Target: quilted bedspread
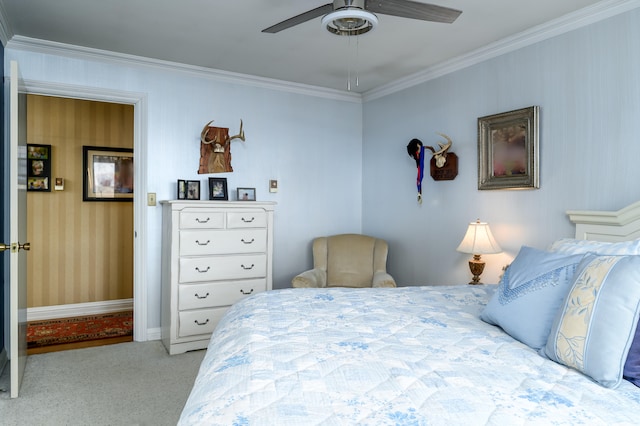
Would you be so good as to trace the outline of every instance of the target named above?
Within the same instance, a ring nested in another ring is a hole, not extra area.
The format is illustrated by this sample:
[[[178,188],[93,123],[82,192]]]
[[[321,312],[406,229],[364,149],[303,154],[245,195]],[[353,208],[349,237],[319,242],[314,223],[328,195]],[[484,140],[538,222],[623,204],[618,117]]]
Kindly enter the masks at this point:
[[[640,424],[640,389],[626,381],[616,390],[603,388],[582,374],[541,357],[537,352],[514,340],[497,327],[481,322],[479,316],[494,286],[450,286],[364,289],[288,289],[259,293],[233,306],[216,328],[180,420],[181,425],[453,425],[577,424],[594,425]]]

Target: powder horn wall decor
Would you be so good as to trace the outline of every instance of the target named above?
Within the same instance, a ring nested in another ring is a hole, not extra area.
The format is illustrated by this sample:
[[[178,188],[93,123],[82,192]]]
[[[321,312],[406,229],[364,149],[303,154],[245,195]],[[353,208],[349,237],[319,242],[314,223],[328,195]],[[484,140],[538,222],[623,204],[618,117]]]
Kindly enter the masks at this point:
[[[241,119],[239,132],[237,135],[229,136],[229,128],[224,128],[211,126],[213,119],[203,127],[200,139],[201,143],[200,148],[200,161],[198,174],[203,174],[233,172],[231,164],[231,159],[230,142],[235,139],[239,139],[245,142],[245,135],[243,129],[243,122]]]
[[[422,203],[422,182],[424,174],[425,149],[429,149],[432,153],[430,164],[430,173],[433,179],[437,181],[442,180],[452,180],[458,175],[458,158],[456,154],[452,152],[448,152],[452,145],[452,140],[446,135],[442,133],[436,133],[445,138],[446,143],[439,143],[439,151],[430,146],[425,147],[419,139],[412,139],[406,147],[409,155],[415,160],[417,170],[416,185],[418,194],[417,199],[420,204]]]

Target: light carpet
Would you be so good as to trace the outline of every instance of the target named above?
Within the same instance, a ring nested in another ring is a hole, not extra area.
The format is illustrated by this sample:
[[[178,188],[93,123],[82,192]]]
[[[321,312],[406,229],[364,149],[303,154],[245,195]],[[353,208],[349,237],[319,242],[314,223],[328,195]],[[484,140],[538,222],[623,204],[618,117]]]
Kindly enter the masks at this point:
[[[206,350],[195,351],[170,357],[159,340],[148,342],[132,342],[89,348],[33,355],[29,355],[19,399],[9,399],[9,392],[0,392],[0,425],[175,425],[188,396]],[[3,374],[0,388],[6,389],[7,374]]]

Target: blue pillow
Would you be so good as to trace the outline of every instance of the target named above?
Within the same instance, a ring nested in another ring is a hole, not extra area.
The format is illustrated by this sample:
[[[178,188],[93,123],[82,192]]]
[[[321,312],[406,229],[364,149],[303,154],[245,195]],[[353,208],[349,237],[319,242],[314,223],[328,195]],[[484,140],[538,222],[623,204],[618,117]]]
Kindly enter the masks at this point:
[[[582,372],[605,387],[616,388],[623,379],[623,368],[636,331],[640,313],[640,256],[602,256],[591,254],[586,255],[576,271],[571,289],[556,317],[544,351],[550,359]]]
[[[512,337],[535,349],[540,349],[545,345],[555,316],[571,286],[571,280],[583,254],[571,255],[548,252],[523,246],[514,260],[506,270],[495,293],[479,317],[487,323],[499,326]]]
[[[623,378],[631,382],[640,388],[640,321],[637,325],[634,339],[630,348],[624,368],[623,373]]]

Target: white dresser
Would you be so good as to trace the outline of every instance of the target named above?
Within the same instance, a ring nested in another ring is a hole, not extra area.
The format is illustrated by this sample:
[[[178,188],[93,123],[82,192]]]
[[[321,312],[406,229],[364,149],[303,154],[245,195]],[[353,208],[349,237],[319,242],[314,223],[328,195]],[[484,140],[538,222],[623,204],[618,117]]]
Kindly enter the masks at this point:
[[[161,201],[163,212],[162,260],[162,304],[161,331],[163,344],[171,355],[192,350],[206,348],[211,334],[220,319],[230,305],[249,295],[272,289],[273,213],[275,203],[260,202],[194,201]]]

